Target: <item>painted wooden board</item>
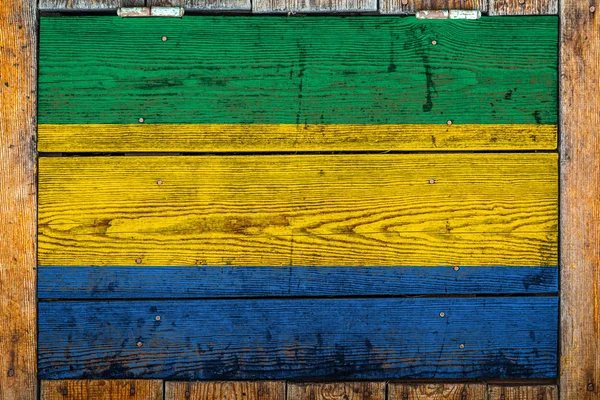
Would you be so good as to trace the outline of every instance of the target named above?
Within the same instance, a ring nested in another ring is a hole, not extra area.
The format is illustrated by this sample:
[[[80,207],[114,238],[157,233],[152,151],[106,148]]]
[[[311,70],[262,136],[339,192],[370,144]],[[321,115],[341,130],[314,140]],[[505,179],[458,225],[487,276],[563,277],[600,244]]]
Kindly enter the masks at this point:
[[[214,10],[235,11],[233,10],[245,11],[251,9],[251,0],[146,0],[146,6],[171,6],[182,7],[187,11],[201,11]]]
[[[569,0],[561,1],[561,116],[561,204],[561,362],[560,395],[561,399],[597,400],[600,396],[600,298],[598,293],[600,284],[600,211],[598,203],[600,196],[600,112],[600,80],[593,78],[600,75],[600,20],[598,4]]]
[[[460,10],[478,10],[484,13],[488,11],[488,0],[379,0],[379,9],[382,14],[414,14],[420,10],[445,10],[449,9]]]
[[[203,266],[199,267],[39,267],[38,272],[38,298],[43,299],[141,299],[262,297],[333,296],[414,295],[548,293],[558,293],[558,267],[225,267]]]
[[[558,0],[489,0],[489,15],[556,15],[558,12]]]
[[[387,400],[487,400],[487,385],[478,383],[456,383],[452,384],[442,383],[418,384],[398,384],[390,383],[388,386],[388,395]]]
[[[165,400],[286,400],[286,384],[282,381],[243,381],[239,382],[229,381],[211,382],[165,382]]]
[[[557,17],[495,19],[487,17],[477,21],[429,21],[381,16],[356,18],[333,16],[314,18],[206,16],[180,19],[126,19],[106,17],[41,18],[39,141],[40,151],[174,151],[245,151],[338,149],[347,150],[436,149],[438,140],[442,149],[556,149],[557,101]],[[436,124],[431,133],[414,128],[414,124]],[[375,137],[369,138],[374,126],[389,125]],[[249,132],[250,138],[235,141],[243,132]],[[180,144],[171,144],[180,134],[185,135]],[[459,144],[453,146],[451,136],[458,137]],[[493,125],[489,133],[482,125]],[[532,132],[538,124],[542,132]],[[477,145],[464,145],[472,139]],[[86,148],[85,136],[91,137]],[[276,134],[270,141],[266,135]]]
[[[122,6],[127,7],[142,6],[146,5],[144,0],[38,0],[40,10],[45,11],[57,11],[86,10],[94,11],[115,10]]]
[[[386,400],[386,386],[385,382],[329,382],[327,383],[289,383],[287,387],[287,400]]]
[[[252,0],[252,10],[256,13],[294,13],[298,12],[303,13],[328,12],[373,12],[377,11],[377,0],[287,0]]]
[[[39,374],[42,379],[86,378],[207,379],[309,379],[474,378],[556,378],[558,304],[557,297],[487,297],[483,298],[398,298],[352,299],[123,301],[68,301],[40,302],[39,307]]]
[[[41,400],[150,400],[163,400],[163,382],[159,380],[59,380],[57,381],[41,381]]]
[[[46,266],[128,266],[132,265],[165,266],[462,266],[557,266],[557,158],[555,154],[401,154],[342,155],[93,157],[43,158],[39,160],[39,264]]]
[[[37,13],[35,1],[3,0],[0,4],[0,328],[0,400],[36,400],[38,395],[36,369],[36,240],[36,154],[35,145],[36,137]]]
[[[558,400],[559,391],[557,385],[515,386],[490,385],[489,390],[489,400]],[[575,399],[575,397],[570,396],[565,399]]]

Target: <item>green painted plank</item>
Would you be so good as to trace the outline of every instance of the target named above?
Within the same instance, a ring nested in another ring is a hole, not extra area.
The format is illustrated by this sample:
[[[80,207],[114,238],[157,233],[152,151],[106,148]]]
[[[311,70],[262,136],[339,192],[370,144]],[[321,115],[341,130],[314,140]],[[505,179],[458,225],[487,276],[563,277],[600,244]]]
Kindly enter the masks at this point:
[[[557,120],[557,17],[482,18],[476,21],[423,21],[412,18],[384,17],[341,17],[207,16],[178,19],[125,19],[107,16],[42,17],[40,43],[39,120],[40,124],[136,124],[142,117],[145,123],[256,124],[444,124],[450,120],[457,124],[555,124]]]

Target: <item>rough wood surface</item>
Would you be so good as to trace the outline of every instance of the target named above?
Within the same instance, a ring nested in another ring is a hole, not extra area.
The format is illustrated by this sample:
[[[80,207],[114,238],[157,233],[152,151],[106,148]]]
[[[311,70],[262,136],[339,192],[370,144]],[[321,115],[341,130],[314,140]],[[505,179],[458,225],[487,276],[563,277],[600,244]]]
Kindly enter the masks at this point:
[[[559,392],[558,387],[553,385],[518,386],[510,386],[490,385],[489,390],[489,396],[488,400],[558,400]],[[563,398],[567,400],[571,399],[575,400],[574,396],[568,396]]]
[[[41,379],[100,379],[129,377],[150,379],[205,380],[319,379],[327,380],[411,378],[416,379],[496,379],[557,378],[558,297],[547,296],[523,297],[507,297],[312,299],[267,299],[100,301],[55,301],[39,303],[39,371]]]
[[[237,382],[230,381],[226,382],[165,382],[165,400],[286,400],[286,386],[284,381],[271,381],[251,382],[247,381]]]
[[[423,10],[442,10],[446,9],[465,10],[479,10],[483,12],[488,12],[488,0],[380,0],[379,3],[380,12],[384,14],[415,14],[416,11]]]
[[[556,15],[558,12],[558,0],[489,0],[489,15]]]
[[[41,158],[39,190],[39,265],[176,266],[200,265],[219,266],[557,266],[558,178],[557,154],[411,154],[338,155],[93,157]]]
[[[390,383],[388,386],[388,396],[387,400],[482,400],[486,399],[487,393],[487,386],[484,384],[445,384],[441,383],[423,384],[394,384]]]
[[[39,126],[39,139],[38,148],[40,152],[260,152],[297,151],[386,151],[390,150],[413,151],[427,150],[431,151],[454,150],[554,150],[557,146],[557,125],[527,124],[430,125],[403,124],[395,125],[341,125],[321,124],[301,125],[289,124],[275,125],[253,124],[98,124],[44,124]]]
[[[343,383],[289,383],[287,387],[287,400],[385,400],[385,382],[345,382]]]
[[[65,11],[78,10],[85,11],[87,10],[92,11],[115,10],[119,7],[145,6],[145,0],[39,0],[39,8],[43,11]]]
[[[560,397],[565,400],[591,400],[600,398],[600,267],[600,163],[600,79],[600,11],[592,6],[593,2],[574,0],[561,1],[561,136],[561,332]]]
[[[251,0],[146,0],[146,6],[171,6],[184,7],[185,10],[199,11],[208,10],[218,10],[231,11],[238,10],[242,11],[251,9]]]
[[[41,400],[163,400],[163,385],[162,381],[156,380],[67,380],[63,381],[41,381]]]
[[[303,13],[326,12],[373,12],[377,11],[377,0],[252,0],[252,10],[256,13],[292,13],[299,12]]]
[[[3,0],[0,5],[0,232],[0,400],[35,400],[37,395],[36,356],[36,243],[36,184],[35,173],[36,97],[37,23],[36,2],[32,0]]]

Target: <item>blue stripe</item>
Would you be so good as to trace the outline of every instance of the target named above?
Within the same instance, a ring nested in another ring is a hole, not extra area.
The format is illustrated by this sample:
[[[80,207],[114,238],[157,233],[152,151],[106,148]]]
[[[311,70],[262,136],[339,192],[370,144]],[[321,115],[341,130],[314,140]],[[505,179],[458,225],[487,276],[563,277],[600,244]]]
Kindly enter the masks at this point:
[[[39,375],[41,379],[85,378],[206,379],[379,379],[420,378],[456,379],[557,378],[558,297],[528,297],[327,299],[104,301],[65,301],[39,303]]]
[[[461,267],[457,270],[452,267],[204,267],[40,267],[38,278],[38,295],[40,299],[96,299],[187,298],[315,296],[432,295],[554,293],[558,292],[558,267]]]

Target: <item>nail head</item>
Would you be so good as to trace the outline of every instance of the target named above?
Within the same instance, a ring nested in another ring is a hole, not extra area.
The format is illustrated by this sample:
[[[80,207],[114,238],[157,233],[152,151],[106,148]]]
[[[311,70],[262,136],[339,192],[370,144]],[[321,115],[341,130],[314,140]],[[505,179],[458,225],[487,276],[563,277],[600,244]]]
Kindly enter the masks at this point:
[[[160,178],[157,182],[157,185],[162,185],[163,183],[163,182]]]
[[[427,182],[430,184],[434,184],[435,182],[435,180],[433,179],[431,179]]]
[[[596,9],[595,6],[590,6],[589,11],[592,13],[594,13]]]
[[[14,369],[10,368],[8,371],[8,376],[10,377],[14,376]]]
[[[448,124],[449,126],[453,124],[453,121],[452,120],[448,120],[447,122],[447,126]]]
[[[138,258],[135,260],[137,264],[140,264],[142,261],[142,259],[140,258]]]
[[[433,45],[437,45],[437,41],[435,40],[434,40],[430,43]]]
[[[445,318],[445,313],[443,312],[441,312],[440,311],[439,316],[443,318],[444,316]]]
[[[454,271],[459,271],[460,269],[460,267],[456,266],[454,267]]]
[[[160,321],[161,319],[161,317],[157,315],[155,318],[156,321]]]
[[[587,387],[587,390],[591,392],[594,391],[595,388],[593,383],[589,383]]]
[[[137,342],[137,347],[142,347],[143,345],[144,344],[140,341]]]
[[[144,118],[139,118],[139,122],[142,123],[145,121]]]
[[[464,349],[465,345],[464,344],[460,344],[459,347],[460,349]]]
[[[163,36],[162,39],[162,41],[166,41],[169,39],[165,36]]]

